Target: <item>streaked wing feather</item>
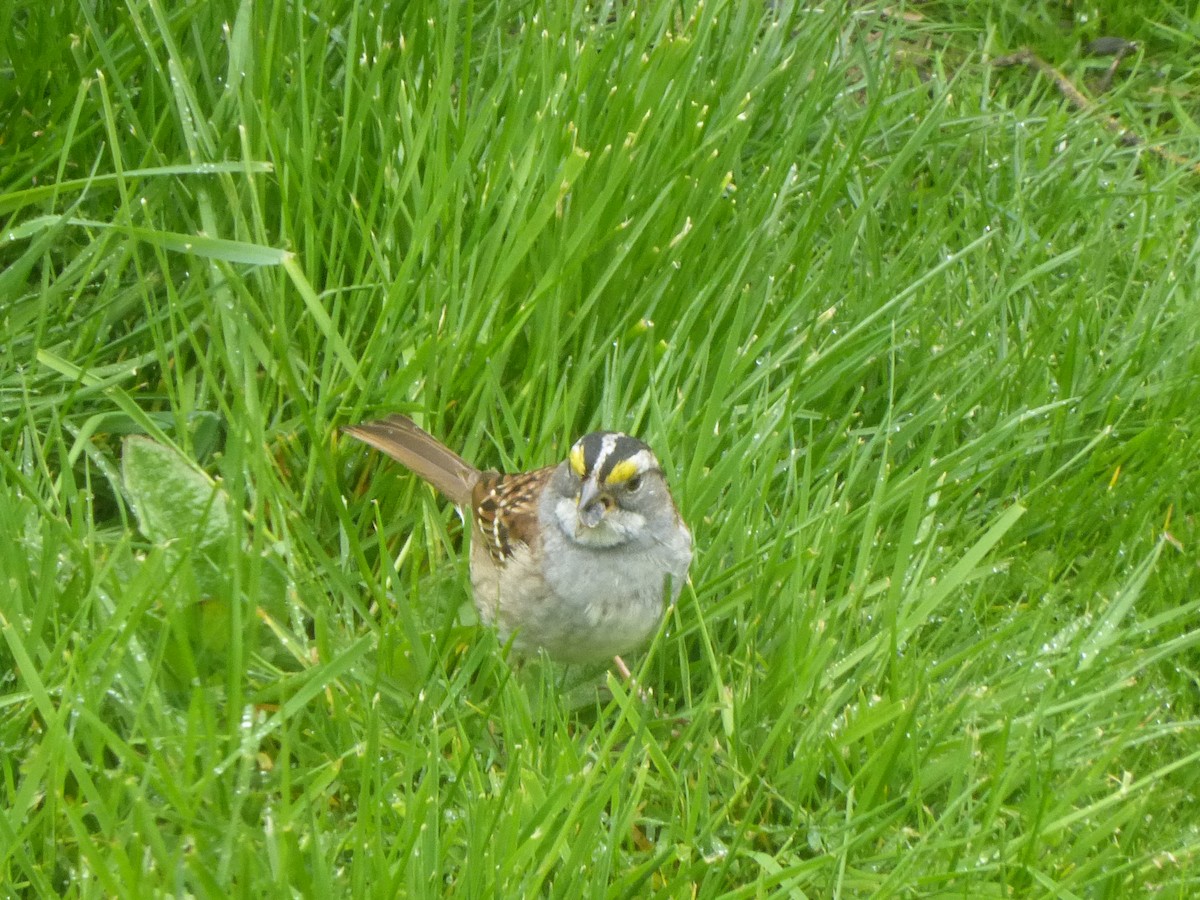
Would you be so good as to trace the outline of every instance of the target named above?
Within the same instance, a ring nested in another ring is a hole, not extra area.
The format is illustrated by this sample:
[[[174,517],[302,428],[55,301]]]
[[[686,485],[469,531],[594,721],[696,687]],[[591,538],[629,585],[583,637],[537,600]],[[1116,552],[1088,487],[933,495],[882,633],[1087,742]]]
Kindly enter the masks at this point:
[[[555,467],[550,466],[538,470],[508,475],[491,472],[483,472],[474,489],[473,506],[476,523],[486,542],[488,551],[496,563],[502,564],[513,554],[512,545],[518,542],[533,548],[537,544],[538,522],[538,498]]]

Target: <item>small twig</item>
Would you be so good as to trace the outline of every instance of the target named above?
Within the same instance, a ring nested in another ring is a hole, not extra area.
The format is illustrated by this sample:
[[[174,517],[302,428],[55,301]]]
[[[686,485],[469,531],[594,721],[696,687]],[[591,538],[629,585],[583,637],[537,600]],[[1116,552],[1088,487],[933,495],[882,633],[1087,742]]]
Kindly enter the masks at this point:
[[[1096,106],[1061,72],[1025,47],[1016,53],[997,58],[991,62],[994,67],[1004,67],[1024,65],[1035,70],[1051,80],[1072,106],[1084,112],[1097,113]],[[1136,133],[1124,126],[1116,116],[1098,113],[1100,119],[1105,128],[1115,134],[1122,145],[1143,148],[1171,163],[1191,169],[1196,174],[1200,174],[1200,164],[1185,158],[1157,144],[1150,143]]]
[[[1127,40],[1123,38],[1107,36],[1095,39],[1086,46],[1085,50],[1088,54],[1096,56],[1112,56],[1113,60],[1097,85],[1097,90],[1101,93],[1107,92],[1123,59],[1138,49],[1137,42]]]

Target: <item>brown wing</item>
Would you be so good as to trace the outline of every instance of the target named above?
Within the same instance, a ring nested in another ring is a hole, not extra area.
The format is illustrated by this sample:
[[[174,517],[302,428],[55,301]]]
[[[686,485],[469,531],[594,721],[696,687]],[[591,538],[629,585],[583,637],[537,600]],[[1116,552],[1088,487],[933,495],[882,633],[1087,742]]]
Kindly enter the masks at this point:
[[[518,543],[533,547],[537,539],[538,527],[538,498],[555,467],[551,466],[534,471],[509,475],[493,472],[483,472],[473,490],[473,507],[476,523],[491,556],[497,564],[502,564],[512,557],[514,545]]]

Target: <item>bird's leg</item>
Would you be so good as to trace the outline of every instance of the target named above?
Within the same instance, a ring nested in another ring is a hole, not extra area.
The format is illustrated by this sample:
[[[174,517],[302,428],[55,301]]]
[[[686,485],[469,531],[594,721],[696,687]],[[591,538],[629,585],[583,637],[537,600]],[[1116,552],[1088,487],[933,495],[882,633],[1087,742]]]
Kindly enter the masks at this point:
[[[636,690],[639,697],[644,703],[650,703],[651,699],[650,695],[641,686],[636,683],[630,670],[619,654],[613,657],[614,667],[622,678]]]

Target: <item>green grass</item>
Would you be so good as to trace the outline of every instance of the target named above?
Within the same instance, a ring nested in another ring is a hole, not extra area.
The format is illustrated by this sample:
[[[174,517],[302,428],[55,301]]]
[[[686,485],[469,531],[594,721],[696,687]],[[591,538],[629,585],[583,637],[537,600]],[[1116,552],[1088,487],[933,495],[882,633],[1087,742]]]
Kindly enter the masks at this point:
[[[1200,159],[1200,20],[1181,3],[996,4],[516,3],[56,3],[0,11],[0,896],[856,896],[1191,897],[1200,887],[1200,314],[1200,174],[1106,132],[1106,114],[1181,157]],[[551,668],[510,669],[493,635],[472,625],[458,518],[414,477],[337,435],[337,426],[386,411],[405,411],[480,465],[523,468],[558,460],[577,435],[597,425],[636,431],[659,451],[697,542],[692,581],[652,647],[633,662],[654,698],[647,705],[617,680],[567,697]],[[987,64],[1028,44],[1086,89],[1106,68],[1080,48],[1106,33],[1141,42],[1090,114],[1077,111],[1033,71]]]

